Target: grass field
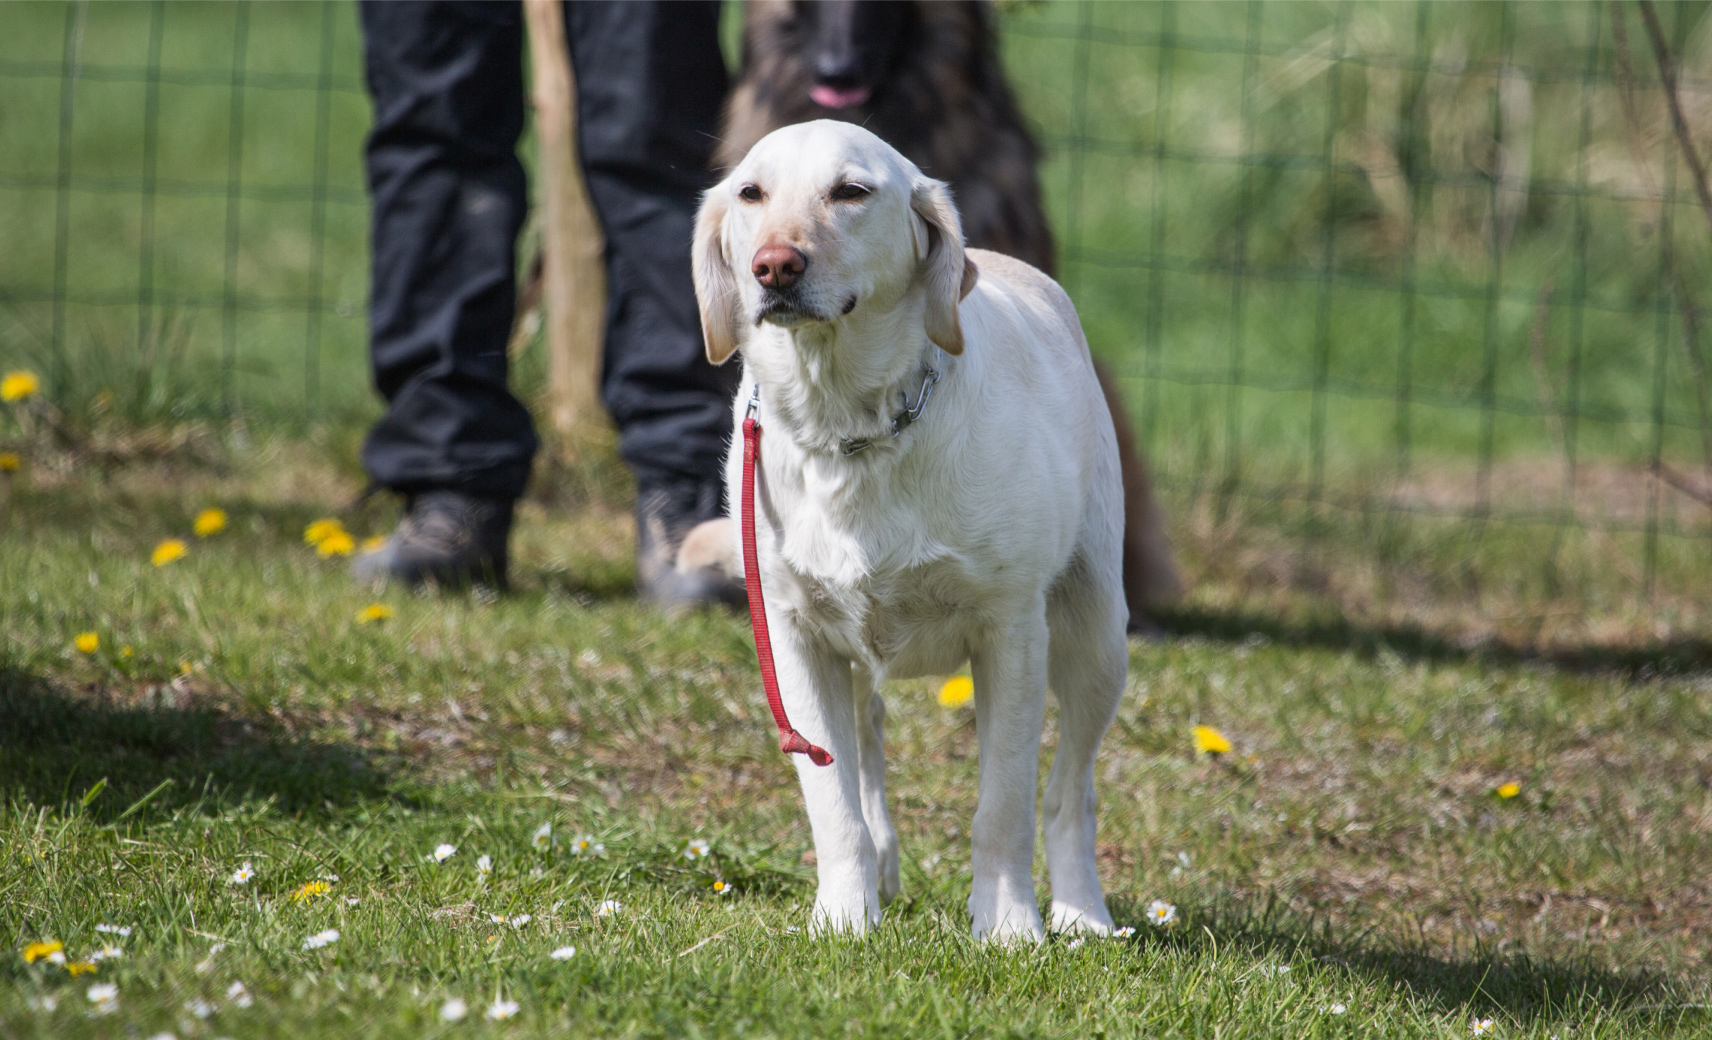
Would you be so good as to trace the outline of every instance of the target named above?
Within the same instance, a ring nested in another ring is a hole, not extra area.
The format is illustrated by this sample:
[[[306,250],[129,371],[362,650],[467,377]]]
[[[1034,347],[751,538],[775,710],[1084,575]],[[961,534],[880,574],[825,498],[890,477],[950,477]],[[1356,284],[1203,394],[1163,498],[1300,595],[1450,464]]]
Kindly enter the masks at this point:
[[[387,503],[358,506],[357,438],[376,411],[362,346],[367,245],[359,145],[369,117],[350,5],[93,3],[0,6],[0,368],[42,372],[48,400],[0,410],[0,525],[0,1037],[530,1036],[1373,1037],[1547,1037],[1712,1036],[1712,633],[1705,506],[1662,485],[1651,459],[1704,473],[1697,354],[1661,270],[1667,255],[1699,294],[1712,251],[1654,93],[1630,121],[1614,84],[1611,4],[1005,4],[1004,58],[1048,151],[1041,178],[1093,348],[1122,374],[1194,593],[1131,651],[1130,689],[1100,765],[1101,865],[1125,938],[1008,949],[972,945],[964,910],[977,761],[971,713],[938,707],[930,681],[891,689],[891,791],[904,848],[904,895],[863,941],[806,935],[814,874],[792,770],[774,748],[744,621],[719,613],[671,619],[634,604],[626,477],[607,452],[544,453],[520,517],[516,594],[496,601],[362,593],[301,538],[311,520],[337,513],[359,537],[388,529]],[[1706,6],[1663,7],[1702,140],[1712,53]],[[517,358],[515,387],[539,405],[540,345]],[[1229,754],[1196,755],[1195,725],[1228,735]],[[230,526],[200,540],[192,518],[216,505]],[[150,552],[175,536],[189,555],[157,568]],[[1155,900],[1177,908],[1168,928],[1146,921]],[[25,951],[57,941],[67,965]]]
[[[1502,1036],[1712,1036],[1711,998],[1712,710],[1706,669],[1665,656],[1507,657],[1300,627],[1304,615],[1224,608],[1216,582],[1166,623],[1173,635],[1132,645],[1131,686],[1099,767],[1102,868],[1115,913],[1134,937],[1008,950],[971,944],[963,904],[976,771],[972,717],[937,707],[931,682],[892,689],[891,786],[905,853],[904,893],[876,934],[859,942],[804,934],[812,886],[806,831],[788,764],[773,750],[744,623],[725,614],[668,619],[629,601],[628,530],[605,496],[540,494],[524,509],[517,594],[493,603],[386,592],[387,620],[358,621],[371,600],[300,539],[307,523],[348,503],[359,485],[300,442],[268,442],[245,453],[38,472],[8,484],[0,579],[0,1036],[182,1036],[1465,1036],[1486,1017]],[[22,951],[52,939],[74,963],[109,943],[124,952],[80,976]],[[188,537],[193,514],[211,504],[228,510],[229,529],[205,540]],[[1217,726],[1235,746],[1227,756],[1195,755],[1190,730]],[[150,551],[166,536],[187,538],[188,557],[157,569]],[[346,515],[353,535],[384,529],[384,514]],[[1144,921],[1154,899],[1177,906],[1170,928]],[[114,1007],[87,999],[94,984],[118,986]],[[512,1019],[485,1019],[495,1000],[518,1004]],[[454,997],[470,1008],[464,1022],[440,1019]],[[600,856],[573,852],[581,834],[605,846]],[[339,939],[309,950],[305,940],[331,928]],[[711,855],[683,858],[698,837]]]

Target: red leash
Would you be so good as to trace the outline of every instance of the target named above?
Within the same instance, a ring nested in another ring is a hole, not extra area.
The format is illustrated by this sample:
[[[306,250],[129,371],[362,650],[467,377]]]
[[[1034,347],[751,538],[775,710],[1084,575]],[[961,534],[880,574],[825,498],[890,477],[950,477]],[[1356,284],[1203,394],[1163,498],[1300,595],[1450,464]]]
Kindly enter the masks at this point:
[[[775,671],[758,562],[755,519],[758,509],[755,474],[760,452],[760,428],[751,402],[751,415],[743,420],[744,456],[742,480],[743,511],[742,539],[746,589],[752,628],[764,688],[772,715],[779,731],[781,752],[806,754],[818,767],[833,763],[833,758],[826,750],[812,744],[791,726],[782,702]]]

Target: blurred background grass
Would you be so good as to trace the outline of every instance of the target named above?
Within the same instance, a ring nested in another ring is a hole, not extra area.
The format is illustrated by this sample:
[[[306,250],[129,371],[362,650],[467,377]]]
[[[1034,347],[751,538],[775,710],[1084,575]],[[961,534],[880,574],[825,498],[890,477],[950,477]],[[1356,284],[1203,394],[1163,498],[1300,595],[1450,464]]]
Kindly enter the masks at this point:
[[[1379,622],[1515,617],[1535,636],[1566,614],[1622,626],[1667,616],[1671,632],[1697,628],[1711,551],[1705,505],[1658,477],[1662,464],[1692,488],[1712,466],[1697,326],[1712,241],[1670,127],[1654,61],[1634,6],[1608,4],[1008,3],[999,11],[1005,63],[1048,154],[1042,176],[1069,286],[1095,349],[1118,369],[1172,514],[1173,534],[1212,602],[1310,596]],[[354,10],[349,4],[94,3],[8,5],[0,14],[0,222],[0,367],[39,370],[68,431],[184,430],[317,438],[350,467],[360,430],[377,411],[365,358],[366,214],[359,151],[369,119]],[[1712,124],[1712,55],[1703,3],[1659,8],[1665,33],[1682,59],[1684,108],[1697,141]],[[517,387],[534,402],[543,389],[541,345],[518,356]],[[0,442],[35,451],[22,429],[0,416]]]

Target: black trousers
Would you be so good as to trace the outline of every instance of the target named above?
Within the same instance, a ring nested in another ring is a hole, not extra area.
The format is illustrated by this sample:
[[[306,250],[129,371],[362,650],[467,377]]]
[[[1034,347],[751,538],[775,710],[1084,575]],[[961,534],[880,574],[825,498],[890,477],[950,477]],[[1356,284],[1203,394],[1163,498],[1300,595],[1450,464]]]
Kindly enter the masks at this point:
[[[360,5],[368,85],[376,112],[365,151],[372,202],[371,350],[376,386],[389,405],[363,446],[362,462],[375,482],[407,493],[446,487],[497,499],[521,496],[538,443],[529,414],[508,389],[506,347],[516,302],[515,245],[527,208],[526,179],[515,150],[524,124],[523,17],[518,3],[374,0]],[[602,395],[620,433],[620,451],[644,488],[719,483],[736,368],[714,369],[705,359],[690,272],[689,251],[698,194],[713,182],[708,169],[727,79],[717,40],[718,0],[672,3],[649,0],[584,0],[566,5],[566,24],[578,91],[579,145],[592,200],[605,233],[609,292]]]

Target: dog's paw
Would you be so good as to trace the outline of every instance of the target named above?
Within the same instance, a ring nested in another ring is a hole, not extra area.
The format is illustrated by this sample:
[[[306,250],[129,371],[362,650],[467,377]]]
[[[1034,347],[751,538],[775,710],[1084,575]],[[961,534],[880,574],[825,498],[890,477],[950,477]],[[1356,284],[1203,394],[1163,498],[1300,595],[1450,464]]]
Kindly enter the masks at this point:
[[[810,932],[821,935],[861,936],[871,928],[880,925],[879,897],[876,891],[871,904],[865,901],[853,905],[848,901],[830,902],[822,898],[817,898],[810,921]]]
[[[979,900],[972,898],[970,904],[972,921],[971,936],[978,941],[991,941],[1007,944],[1039,943],[1045,936],[1042,920],[1037,907],[1030,902],[997,900]]]
[[[1053,931],[1098,935],[1109,935],[1114,929],[1115,925],[1103,901],[1084,907],[1071,905],[1055,899],[1051,905],[1051,927]]]

